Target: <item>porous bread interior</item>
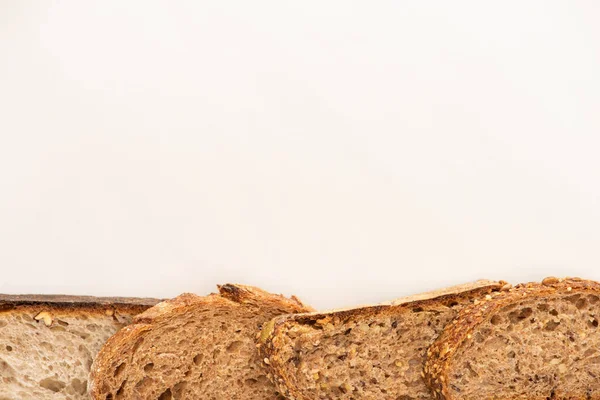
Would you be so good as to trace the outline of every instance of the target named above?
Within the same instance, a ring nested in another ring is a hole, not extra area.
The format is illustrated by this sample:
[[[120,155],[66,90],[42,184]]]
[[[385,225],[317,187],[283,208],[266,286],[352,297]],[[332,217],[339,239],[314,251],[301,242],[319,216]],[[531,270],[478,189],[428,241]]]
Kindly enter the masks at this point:
[[[457,351],[448,368],[448,389],[454,399],[469,400],[479,400],[491,398],[526,398],[530,400],[563,399],[600,399],[600,335],[598,326],[600,317],[600,304],[598,295],[582,293],[581,294],[559,295],[548,298],[535,298],[524,300],[501,309],[474,330],[470,338]]]
[[[104,310],[85,311],[57,310],[26,308],[19,308],[0,313],[0,400],[34,399],[43,400],[88,399],[86,387],[91,364],[95,356],[105,341],[124,325],[130,322],[132,316],[119,314],[107,315]],[[47,312],[52,321],[50,327],[42,320],[34,319],[41,312]]]
[[[243,399],[262,400],[279,399],[275,386],[269,381],[259,359],[256,343],[256,337],[263,323],[280,314],[293,311],[277,309],[273,307],[251,307],[228,301],[217,308],[214,304],[195,304],[187,308],[185,313],[152,322],[152,328],[135,340],[125,354],[116,354],[107,373],[102,376],[100,385],[102,392],[96,398],[109,400],[126,399],[209,399],[213,400],[232,399]]]
[[[405,308],[383,308],[380,312],[350,316],[343,320],[328,319],[311,324],[290,322],[283,326],[284,331],[278,334],[276,354],[278,368],[284,368],[288,386],[292,386],[302,399],[392,399],[397,400],[432,399],[431,395],[422,378],[423,366],[427,349],[444,327],[456,314],[455,303],[451,306],[437,304],[427,307]]]

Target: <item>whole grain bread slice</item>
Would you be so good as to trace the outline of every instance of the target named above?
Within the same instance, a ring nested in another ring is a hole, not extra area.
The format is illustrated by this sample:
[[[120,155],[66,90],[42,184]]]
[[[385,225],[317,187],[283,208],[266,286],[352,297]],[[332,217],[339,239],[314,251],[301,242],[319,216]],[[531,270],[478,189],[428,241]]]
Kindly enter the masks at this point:
[[[92,367],[89,389],[92,398],[98,400],[161,399],[237,399],[268,400],[280,398],[275,387],[267,378],[267,371],[262,367],[256,346],[256,340],[263,323],[278,315],[312,310],[293,297],[289,299],[248,286],[228,284],[219,286],[219,293],[201,297],[191,294],[184,294],[172,300],[163,302],[135,318],[134,323],[125,328],[112,337],[101,350]]]
[[[448,326],[429,350],[425,369],[427,381],[438,399],[453,400],[525,399],[529,400],[566,399],[597,400],[600,395],[600,283],[574,278],[560,279],[549,277],[538,283],[521,284],[506,292],[495,293],[478,303],[463,309],[459,314],[454,323]]]
[[[270,369],[274,382],[287,397],[298,400],[329,399],[392,399],[397,400],[428,399],[432,397],[422,378],[426,350],[447,323],[453,319],[459,309],[475,299],[508,286],[505,282],[478,281],[473,283],[400,299],[386,304],[320,313],[301,314],[277,317],[266,325],[261,334],[260,343],[261,356]]]
[[[95,356],[106,340],[121,328],[131,322],[132,317],[161,301],[156,299],[124,298],[103,298],[84,296],[46,295],[8,295],[0,294],[0,400],[36,399],[41,400],[88,399],[86,388],[90,367]]]

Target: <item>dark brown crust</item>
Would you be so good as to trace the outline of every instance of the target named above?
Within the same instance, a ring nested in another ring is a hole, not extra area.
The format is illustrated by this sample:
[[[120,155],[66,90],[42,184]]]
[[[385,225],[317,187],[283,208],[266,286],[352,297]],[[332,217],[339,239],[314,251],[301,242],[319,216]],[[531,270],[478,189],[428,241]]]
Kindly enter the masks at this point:
[[[410,311],[416,308],[434,308],[441,305],[450,306],[459,299],[468,299],[481,297],[494,291],[498,291],[510,285],[503,281],[497,282],[485,280],[481,280],[473,283],[399,299],[390,303],[328,312],[286,315],[275,318],[264,326],[259,343],[259,350],[269,369],[271,378],[282,394],[289,398],[299,400],[313,400],[307,398],[296,388],[291,383],[291,377],[287,376],[285,360],[278,360],[277,354],[278,342],[290,325],[312,324],[330,321],[334,324],[348,319],[402,312],[403,310]]]
[[[145,310],[155,305],[161,301],[160,299],[144,298],[110,297],[77,296],[63,295],[14,295],[0,294],[0,312],[4,312],[16,310],[44,311],[48,310],[66,312],[84,312],[88,313],[97,312],[103,312],[108,309],[118,310],[124,312],[129,312],[136,314]]]
[[[587,293],[600,294],[600,283],[578,278],[569,278],[559,279],[550,277],[545,279],[540,283],[535,282],[518,285],[508,290],[492,294],[478,302],[462,309],[451,325],[447,325],[443,332],[428,350],[425,368],[426,381],[437,399],[450,400],[459,400],[452,396],[448,388],[450,367],[454,356],[469,338],[473,331],[482,323],[490,319],[496,312],[509,305],[527,299],[565,293]]]
[[[105,400],[102,396],[107,390],[104,386],[103,377],[111,373],[112,360],[124,354],[125,350],[152,329],[153,324],[160,320],[170,318],[184,312],[195,305],[216,306],[238,305],[262,307],[269,306],[287,312],[305,312],[312,311],[312,308],[306,306],[294,296],[290,298],[267,292],[255,287],[235,284],[218,285],[219,293],[202,297],[189,293],[185,293],[173,299],[164,301],[136,316],[133,323],[118,332],[109,339],[102,348],[93,363],[90,375],[88,390],[92,399]]]

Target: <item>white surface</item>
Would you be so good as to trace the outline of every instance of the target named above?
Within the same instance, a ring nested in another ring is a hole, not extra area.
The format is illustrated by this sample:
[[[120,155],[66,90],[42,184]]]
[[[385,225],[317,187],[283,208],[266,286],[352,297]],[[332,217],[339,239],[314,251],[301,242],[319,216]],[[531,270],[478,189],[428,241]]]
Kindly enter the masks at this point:
[[[0,292],[29,292],[172,296],[186,290],[204,294],[225,281],[252,283],[277,292],[294,293],[317,307],[343,306],[391,299],[406,294],[484,277],[516,282],[551,275],[577,275],[600,280],[600,4],[594,1],[434,2],[319,2],[255,1],[223,2],[7,1],[0,3]]]

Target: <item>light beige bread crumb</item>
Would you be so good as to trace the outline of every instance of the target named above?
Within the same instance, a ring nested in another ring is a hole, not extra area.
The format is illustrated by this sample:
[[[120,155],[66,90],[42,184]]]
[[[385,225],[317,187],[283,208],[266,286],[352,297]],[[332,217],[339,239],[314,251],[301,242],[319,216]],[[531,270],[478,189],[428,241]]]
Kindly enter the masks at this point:
[[[92,361],[105,341],[121,328],[129,323],[134,316],[160,301],[154,299],[102,298],[71,296],[13,295],[0,295],[0,400],[32,399],[41,400],[87,399],[87,380]]]

